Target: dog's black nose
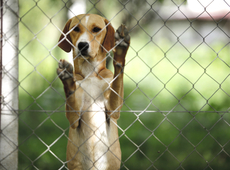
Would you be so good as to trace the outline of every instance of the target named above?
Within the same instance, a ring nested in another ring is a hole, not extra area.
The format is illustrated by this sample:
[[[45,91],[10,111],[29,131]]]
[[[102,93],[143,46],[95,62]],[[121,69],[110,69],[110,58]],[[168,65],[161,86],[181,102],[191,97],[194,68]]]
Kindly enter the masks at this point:
[[[89,47],[89,44],[86,42],[81,42],[78,44],[78,48],[81,52],[82,53],[86,53]]]

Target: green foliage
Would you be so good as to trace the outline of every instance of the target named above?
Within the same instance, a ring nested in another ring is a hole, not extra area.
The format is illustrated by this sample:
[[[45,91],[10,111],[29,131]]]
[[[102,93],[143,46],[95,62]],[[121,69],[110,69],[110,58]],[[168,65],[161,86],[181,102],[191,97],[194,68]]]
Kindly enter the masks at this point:
[[[230,51],[229,45],[218,42],[211,44],[212,48],[206,44],[190,46],[190,52],[179,43],[172,45],[167,39],[162,37],[156,44],[155,40],[151,41],[148,35],[139,28],[134,28],[139,29],[138,35],[134,29],[131,34],[132,42],[126,60],[124,83],[125,91],[124,104],[118,124],[122,155],[121,169],[181,169],[203,169],[207,168],[227,170],[230,165],[229,152],[230,148],[229,137],[230,124],[229,105],[230,101],[228,89],[230,85],[229,73],[230,69],[228,64],[230,63],[229,55]],[[20,1],[20,16],[19,73],[19,80],[20,84],[19,91],[20,96],[19,101],[20,108],[19,123],[19,169],[61,169],[65,169],[66,148],[69,124],[65,116],[65,98],[62,85],[56,74],[57,61],[61,58],[67,58],[65,53],[58,49],[57,42],[62,28],[67,19],[66,17],[68,2],[50,0],[37,2],[32,1]],[[100,5],[88,4],[89,13],[102,11],[105,16],[112,18],[124,6],[114,1],[108,4],[103,1],[103,6],[108,5],[108,10],[100,9]],[[120,20],[125,14],[121,13],[121,16],[117,15],[112,22],[115,27],[120,24]],[[144,14],[139,9],[140,17]],[[129,9],[129,3],[125,6]]]

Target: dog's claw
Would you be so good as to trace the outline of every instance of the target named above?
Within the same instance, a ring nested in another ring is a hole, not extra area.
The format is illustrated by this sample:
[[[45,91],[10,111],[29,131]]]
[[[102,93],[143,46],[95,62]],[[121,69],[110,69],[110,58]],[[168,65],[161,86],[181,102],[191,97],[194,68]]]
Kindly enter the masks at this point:
[[[125,26],[126,25],[122,24],[121,25],[117,30],[115,34],[115,43],[117,46],[124,47],[128,47],[130,43],[130,38],[128,30]]]
[[[61,80],[65,80],[71,78],[73,78],[73,67],[70,63],[65,60],[63,60],[61,59],[58,64],[59,68],[57,68],[57,73],[59,77]]]
[[[125,57],[130,44],[130,37],[128,29],[126,28],[124,24],[120,24],[122,25],[116,30],[114,37],[115,35],[115,44],[116,46],[114,50],[114,66],[117,68],[123,68],[125,64]],[[121,71],[123,71],[122,69]]]

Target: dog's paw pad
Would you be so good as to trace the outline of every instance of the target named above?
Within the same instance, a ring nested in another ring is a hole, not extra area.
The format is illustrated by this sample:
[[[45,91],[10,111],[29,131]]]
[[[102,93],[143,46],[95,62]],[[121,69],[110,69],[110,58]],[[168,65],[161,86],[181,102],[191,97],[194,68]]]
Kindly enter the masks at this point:
[[[65,80],[71,78],[73,78],[73,68],[72,64],[71,64],[65,60],[63,60],[61,59],[58,64],[57,73],[59,77],[61,80]]]
[[[128,29],[126,28],[124,24],[120,24],[122,25],[116,30],[115,35],[115,45],[120,46],[118,47],[123,47],[127,48],[129,46],[130,42],[130,37]]]

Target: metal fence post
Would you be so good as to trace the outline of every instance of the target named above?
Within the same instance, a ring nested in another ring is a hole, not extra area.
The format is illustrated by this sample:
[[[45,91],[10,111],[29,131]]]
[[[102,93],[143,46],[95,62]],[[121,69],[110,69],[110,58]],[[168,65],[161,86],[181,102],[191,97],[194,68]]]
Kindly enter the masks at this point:
[[[2,81],[1,102],[1,122],[0,153],[0,169],[3,170],[8,169],[12,170],[16,170],[18,166],[18,0],[6,0],[8,1],[1,0],[1,10],[3,10],[1,17],[2,23],[1,27],[2,31],[1,40],[2,38],[2,63],[1,72],[2,76],[1,81]]]

